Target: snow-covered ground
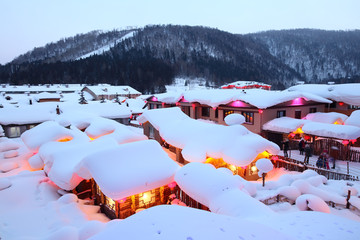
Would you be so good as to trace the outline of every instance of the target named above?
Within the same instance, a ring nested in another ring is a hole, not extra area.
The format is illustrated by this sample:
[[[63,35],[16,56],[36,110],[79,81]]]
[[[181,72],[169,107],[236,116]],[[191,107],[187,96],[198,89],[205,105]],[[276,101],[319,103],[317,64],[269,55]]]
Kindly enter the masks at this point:
[[[229,196],[242,196],[243,202],[233,201],[231,197],[219,197],[214,203],[228,202],[231,207],[237,207],[238,211],[225,214],[224,209],[216,208],[224,214],[215,213],[184,207],[172,205],[154,207],[138,213],[122,221],[116,220],[111,221],[99,212],[99,207],[61,190],[45,175],[44,171],[32,171],[27,161],[33,154],[24,145],[20,139],[12,139],[0,138],[0,233],[1,239],[71,239],[116,239],[120,236],[125,239],[275,239],[359,239],[360,233],[360,217],[349,210],[337,207],[333,208],[323,204],[324,199],[332,197],[334,202],[344,202],[346,191],[351,188],[354,195],[351,199],[355,205],[360,206],[359,201],[360,184],[356,182],[338,181],[327,180],[311,171],[304,173],[289,172],[283,169],[274,169],[267,175],[265,187],[260,182],[239,182],[254,198],[250,197],[238,190],[237,194],[232,190],[227,189]],[[296,203],[292,205],[286,202],[273,204],[268,207],[256,201],[263,200],[280,193],[295,197],[296,188],[301,190],[301,197],[296,198]],[[217,186],[213,184],[209,184],[211,191],[216,190]],[[226,176],[228,171],[214,171]],[[253,204],[263,207],[256,209],[249,207]],[[308,208],[312,208],[317,211],[299,211]],[[205,179],[213,177],[205,172]],[[298,154],[293,151],[292,156]],[[234,213],[241,213],[236,217]]]

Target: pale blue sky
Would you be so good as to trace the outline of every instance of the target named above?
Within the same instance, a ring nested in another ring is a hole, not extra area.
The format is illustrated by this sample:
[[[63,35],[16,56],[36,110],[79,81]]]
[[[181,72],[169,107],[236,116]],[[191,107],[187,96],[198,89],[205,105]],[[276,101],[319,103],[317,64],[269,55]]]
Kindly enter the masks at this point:
[[[347,30],[360,29],[360,0],[221,0],[215,1],[207,0],[182,0],[178,1],[162,0],[77,0],[0,0],[0,63],[3,64],[10,61],[15,57],[27,51],[50,42],[54,42],[62,38],[99,29],[108,30],[130,26],[144,26],[150,24],[165,24],[200,25],[213,27],[234,33],[247,33],[273,29],[314,28],[330,30]]]

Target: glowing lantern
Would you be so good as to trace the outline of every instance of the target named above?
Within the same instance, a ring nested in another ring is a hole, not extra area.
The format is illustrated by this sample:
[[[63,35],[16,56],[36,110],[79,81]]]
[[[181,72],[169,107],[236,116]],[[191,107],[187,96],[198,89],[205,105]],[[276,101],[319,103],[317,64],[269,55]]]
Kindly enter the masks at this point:
[[[229,165],[229,169],[233,172],[235,172],[237,170],[236,166],[232,165]]]
[[[172,189],[176,187],[177,183],[175,181],[170,183],[169,182],[168,186],[171,190]]]
[[[296,134],[295,133],[291,133],[288,135],[292,138],[294,138]]]
[[[251,171],[253,171],[253,172],[257,171],[257,167],[255,165],[251,167]]]
[[[262,114],[264,112],[262,111],[264,110],[260,109],[258,110],[259,114]]]
[[[140,194],[139,195],[139,200],[143,202],[145,204],[151,203],[152,199],[154,198],[154,194],[150,191]]]
[[[348,140],[344,140],[343,139],[342,144],[346,146],[348,143],[349,145],[349,141]]]
[[[179,106],[181,104],[178,102],[176,102],[176,106]]]
[[[196,107],[195,104],[192,104],[192,108],[195,108]]]
[[[165,105],[164,101],[163,103],[162,101],[162,107],[166,106]]]
[[[127,197],[124,198],[117,201],[120,203],[124,203],[127,199]]]
[[[302,129],[300,128],[298,128],[292,133],[297,134],[303,134],[304,133]]]
[[[343,106],[345,104],[343,102],[339,102],[339,106]]]
[[[213,107],[213,110],[216,110],[217,108],[218,107]]]
[[[351,143],[353,144],[358,140],[355,139],[350,140]]]

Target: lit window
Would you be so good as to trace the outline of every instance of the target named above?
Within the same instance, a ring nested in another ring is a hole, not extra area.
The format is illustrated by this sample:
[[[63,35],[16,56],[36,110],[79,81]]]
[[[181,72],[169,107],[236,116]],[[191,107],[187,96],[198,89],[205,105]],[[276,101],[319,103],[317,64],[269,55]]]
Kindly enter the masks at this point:
[[[112,199],[106,196],[106,203],[105,203],[111,210],[115,211],[116,210],[115,207],[115,201]]]
[[[154,139],[154,130],[153,126],[149,126],[149,138]]]
[[[234,111],[232,110],[224,110],[224,118],[230,114],[234,113]]]
[[[10,127],[9,130],[9,136],[7,136],[11,138],[14,137],[19,137],[21,134],[20,127],[16,126],[17,127]]]
[[[252,112],[242,112],[242,114],[245,118],[245,123],[248,124],[254,124],[254,113]]]

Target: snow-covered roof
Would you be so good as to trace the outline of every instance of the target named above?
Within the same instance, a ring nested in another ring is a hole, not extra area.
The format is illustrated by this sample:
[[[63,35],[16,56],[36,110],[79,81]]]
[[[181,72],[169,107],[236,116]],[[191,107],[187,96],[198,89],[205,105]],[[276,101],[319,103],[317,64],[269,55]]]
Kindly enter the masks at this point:
[[[315,113],[310,113],[306,115],[305,119],[316,122],[333,124],[333,123],[337,122],[337,124],[344,124],[345,120],[349,117],[346,115],[341,113],[333,112],[323,113],[325,112],[317,112]]]
[[[34,98],[38,101],[42,99],[60,99],[60,94],[54,93],[45,92],[41,92],[41,93],[35,95]]]
[[[278,132],[289,133],[294,131],[299,128],[300,128],[304,125],[307,120],[301,119],[296,119],[288,117],[282,117],[280,118],[276,118],[264,124],[262,128],[264,129],[262,130],[268,130]]]
[[[350,125],[360,127],[360,110],[355,110],[357,111],[352,112],[350,116],[345,120],[345,125]]]
[[[132,195],[148,191],[152,189],[157,188],[172,182],[176,171],[179,167],[162,149],[158,142],[150,140],[136,142],[120,145],[103,151],[99,151],[86,157],[79,166],[78,175],[86,179],[94,178],[94,179],[105,195],[115,200],[119,200]]]
[[[263,125],[263,129],[266,130],[274,131],[278,132],[289,133],[294,131],[298,128],[302,128],[302,131],[307,134],[324,137],[343,139],[356,139],[360,137],[360,128],[355,126],[324,123],[311,121],[309,120],[297,119],[286,117],[278,118],[272,120],[268,122]]]
[[[299,85],[293,86],[287,89],[287,91],[298,91],[311,93],[319,96],[339,102],[343,102],[352,105],[360,106],[360,83],[350,83],[348,84],[337,84],[333,85],[317,84],[309,84]]]
[[[331,101],[322,97],[310,93],[295,91],[271,91],[260,89],[249,89],[242,91],[230,89],[210,89],[208,90],[193,90],[181,92],[169,92],[165,94],[155,94],[154,97],[156,97],[158,101],[165,101],[165,103],[176,103],[182,97],[189,102],[197,102],[213,107],[217,107],[222,104],[227,104],[238,100],[249,104],[261,109],[265,109],[272,106],[289,101],[302,98],[308,101],[313,101],[321,103],[331,103]]]
[[[252,162],[258,154],[266,150],[272,154],[276,154],[280,149],[277,145],[246,129],[244,126],[238,125],[227,126],[215,124],[210,124],[205,122],[192,119],[185,114],[177,107],[167,108],[149,110],[145,111],[138,119],[139,123],[144,123],[148,121],[159,131],[162,138],[170,144],[178,148],[182,149],[182,154],[185,159],[190,162],[205,162],[207,157],[218,158],[222,158],[225,162],[239,166],[245,166]]]
[[[1,84],[0,87],[0,91],[3,92],[19,93],[30,92],[60,92],[58,91],[65,92],[71,92],[80,91],[84,86],[81,84],[56,84],[50,85],[52,84],[38,85],[13,85]]]
[[[314,122],[307,122],[302,128],[302,129],[305,133],[317,136],[328,137],[342,139],[356,139],[360,137],[360,128],[358,127],[347,125],[330,124]]]
[[[175,175],[175,180],[182,190],[186,192],[193,199],[209,207],[211,212],[244,218],[254,215],[263,215],[272,214],[273,212],[270,208],[250,196],[246,191],[242,191],[245,180],[238,175],[233,175],[233,173],[229,172],[222,168],[216,169],[211,164],[195,163],[189,163],[181,168]]]
[[[124,104],[120,105],[116,103],[106,102],[108,103],[91,102],[88,104],[82,104],[67,102],[62,103],[56,102],[45,102],[45,103],[29,105],[22,105],[17,108],[7,106],[3,108],[0,108],[0,124],[4,125],[15,124],[19,125],[24,124],[39,123],[57,118],[56,110],[57,104],[59,107],[61,112],[60,117],[63,113],[69,118],[75,118],[80,115],[87,115],[91,114],[97,116],[114,119],[121,118],[129,118],[131,115],[131,109]]]
[[[145,101],[139,98],[135,99],[133,99],[127,98],[124,104],[130,108],[131,112],[135,114],[140,113],[141,113],[145,110],[144,107],[146,103]]]
[[[141,94],[140,92],[129,86],[115,86],[107,84],[100,84],[96,86],[86,86],[86,88],[87,88],[92,91],[92,92],[98,96],[101,95],[113,95],[120,94],[118,95],[137,94]]]
[[[231,86],[238,87],[246,87],[258,85],[259,86],[271,87],[272,86],[264,83],[252,81],[236,81],[234,82],[228,83],[220,87],[222,88]]]

